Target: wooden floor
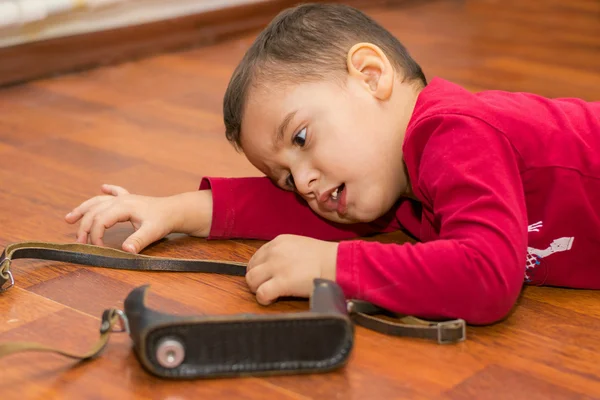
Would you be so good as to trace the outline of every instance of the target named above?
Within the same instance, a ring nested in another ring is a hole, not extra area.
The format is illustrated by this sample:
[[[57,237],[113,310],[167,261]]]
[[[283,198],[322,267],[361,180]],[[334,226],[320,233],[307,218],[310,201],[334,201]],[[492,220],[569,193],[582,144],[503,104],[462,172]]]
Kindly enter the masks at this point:
[[[83,200],[98,193],[101,183],[114,183],[140,194],[165,195],[196,189],[202,175],[221,176],[258,175],[254,169],[225,141],[221,117],[221,99],[231,72],[255,34],[226,43],[0,90],[0,246],[23,240],[74,241],[76,228],[63,222],[64,215]],[[251,399],[577,399],[600,398],[600,292],[528,287],[508,320],[490,327],[468,327],[468,340],[458,345],[442,346],[424,341],[389,337],[357,327],[355,348],[347,368],[329,374],[178,382],[158,380],[145,372],[135,359],[128,336],[115,334],[100,359],[78,366],[66,359],[49,354],[23,354],[0,360],[0,396],[4,399],[127,399],[142,398],[165,399],[216,398]],[[499,89],[536,92],[548,96],[574,96],[600,101],[600,2],[596,0],[515,0],[413,1],[399,8],[366,9],[402,40],[422,65],[428,77],[441,76],[474,90]],[[84,351],[96,338],[102,309],[121,305],[129,290],[141,284],[151,283],[150,305],[164,311],[179,313],[223,314],[244,312],[277,313],[307,309],[307,302],[282,302],[266,308],[258,306],[241,278],[193,274],[126,272],[23,259],[13,264],[17,286],[0,296],[0,341],[34,340]],[[176,236],[147,250],[147,254],[246,261],[261,243],[249,241],[215,242]],[[132,229],[125,224],[108,232],[107,244],[116,248]]]

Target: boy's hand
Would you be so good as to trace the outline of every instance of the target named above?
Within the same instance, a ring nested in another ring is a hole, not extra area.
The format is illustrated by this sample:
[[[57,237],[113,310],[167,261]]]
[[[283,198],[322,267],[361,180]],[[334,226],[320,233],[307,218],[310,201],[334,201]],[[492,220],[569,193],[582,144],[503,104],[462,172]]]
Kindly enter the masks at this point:
[[[103,239],[105,231],[119,222],[130,221],[136,231],[126,239],[122,246],[123,250],[134,253],[138,253],[146,246],[170,233],[174,223],[169,217],[169,208],[164,199],[129,194],[127,190],[121,187],[112,185],[102,185],[102,191],[105,195],[93,197],[72,210],[65,218],[68,223],[73,224],[81,220],[76,241],[80,243],[90,243],[95,245],[104,246]]]
[[[76,241],[80,243],[90,243],[95,245],[104,246],[103,239],[105,231],[117,223],[130,221],[136,231],[124,241],[122,246],[123,250],[134,253],[138,253],[147,246],[173,232],[187,233],[196,236],[208,236],[212,217],[212,194],[208,191],[191,192],[169,197],[151,197],[130,194],[127,190],[121,187],[112,185],[102,185],[102,191],[105,195],[94,197],[84,202],[66,215],[65,219],[68,223],[73,224],[81,220]]]
[[[318,277],[335,281],[338,243],[318,240],[302,236],[290,235],[280,235],[260,248],[249,261],[247,269],[246,280],[252,292],[256,294],[257,301],[264,306],[276,301],[278,297],[285,296],[310,297],[313,290],[313,280]]]

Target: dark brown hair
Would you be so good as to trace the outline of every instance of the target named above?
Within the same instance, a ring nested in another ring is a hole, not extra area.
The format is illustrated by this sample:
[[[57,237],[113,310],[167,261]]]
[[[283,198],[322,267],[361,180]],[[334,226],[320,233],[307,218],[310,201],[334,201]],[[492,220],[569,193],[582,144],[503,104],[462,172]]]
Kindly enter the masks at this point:
[[[283,11],[261,32],[247,51],[231,77],[229,84],[224,96],[223,109],[226,137],[237,149],[241,151],[241,125],[249,88],[267,84],[294,82],[298,83],[312,80],[341,77],[343,72],[347,72],[346,58],[348,52],[353,45],[360,42],[370,42],[380,47],[397,70],[404,72],[405,80],[417,82],[421,86],[425,86],[427,82],[421,68],[411,57],[404,46],[388,31],[358,9],[340,4],[305,4]]]

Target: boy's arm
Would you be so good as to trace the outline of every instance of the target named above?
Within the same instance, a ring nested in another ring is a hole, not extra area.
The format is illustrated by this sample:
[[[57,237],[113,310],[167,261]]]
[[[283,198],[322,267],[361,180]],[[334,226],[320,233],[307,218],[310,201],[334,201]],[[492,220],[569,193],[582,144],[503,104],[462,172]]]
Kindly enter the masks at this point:
[[[449,115],[442,117],[432,117],[422,123],[419,128],[432,133],[424,149],[422,159],[419,165],[418,192],[433,205],[434,220],[440,223],[439,240],[423,243],[398,245],[356,241],[341,242],[338,248],[336,279],[348,297],[366,300],[395,312],[427,318],[462,318],[472,324],[487,324],[503,319],[513,306],[523,285],[527,242],[527,220],[525,199],[517,163],[511,145],[503,135],[482,121],[469,117]]]
[[[295,193],[282,190],[266,177],[248,177],[246,178],[203,178],[199,190],[211,189],[213,201],[212,220],[209,239],[221,239],[238,238],[270,240],[281,234],[295,234],[323,240],[340,240],[403,229],[416,237],[420,224],[420,204],[404,198],[384,216],[369,224],[339,224],[323,219],[313,212],[305,201]]]

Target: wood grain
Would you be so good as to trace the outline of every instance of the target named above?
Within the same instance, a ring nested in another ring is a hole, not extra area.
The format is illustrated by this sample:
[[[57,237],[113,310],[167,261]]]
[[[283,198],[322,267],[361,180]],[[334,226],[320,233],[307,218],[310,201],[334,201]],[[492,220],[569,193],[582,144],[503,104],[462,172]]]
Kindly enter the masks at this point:
[[[222,96],[232,70],[257,33],[253,32],[215,44],[7,88],[0,91],[0,227],[0,246],[23,240],[73,241],[76,230],[62,219],[78,203],[98,193],[101,183],[121,184],[136,193],[159,196],[197,189],[201,176],[254,176],[260,174],[225,141],[221,116]],[[134,357],[128,336],[114,335],[101,358],[81,365],[51,354],[23,354],[0,360],[2,399],[122,398],[135,399],[237,398],[242,399],[578,399],[600,398],[600,292],[551,288],[527,287],[512,314],[505,321],[488,327],[468,327],[468,341],[447,347],[424,341],[390,337],[357,327],[355,348],[346,368],[327,374],[178,382],[160,380],[145,372]],[[423,67],[428,77],[441,76],[473,90],[494,89],[537,92],[542,95],[600,100],[600,4],[597,0],[483,1],[435,1],[379,2],[364,9],[400,38]],[[113,306],[119,307],[131,288],[150,283],[149,305],[163,311],[184,314],[281,313],[308,309],[306,301],[283,301],[268,307],[259,306],[242,278],[207,274],[130,272],[43,261],[20,260],[13,265],[17,286],[0,296],[0,341],[34,340],[84,351],[96,338],[101,310]],[[146,254],[179,257],[214,258],[247,261],[262,241],[213,241],[174,235],[147,248]],[[106,244],[117,248],[133,229],[126,223],[108,231]],[[387,234],[369,240],[407,240],[402,234]]]

